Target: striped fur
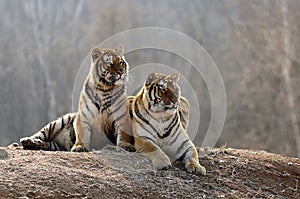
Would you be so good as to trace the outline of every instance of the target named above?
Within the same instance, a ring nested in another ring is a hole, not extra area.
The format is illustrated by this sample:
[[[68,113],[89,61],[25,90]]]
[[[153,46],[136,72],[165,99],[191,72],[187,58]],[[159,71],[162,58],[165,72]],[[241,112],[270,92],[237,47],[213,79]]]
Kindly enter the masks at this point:
[[[20,142],[24,149],[47,150],[51,150],[56,151],[60,150],[71,151],[87,151],[91,149],[98,149],[103,147],[104,145],[112,143],[129,151],[134,151],[133,143],[131,124],[129,114],[128,104],[125,84],[127,80],[128,70],[128,65],[124,57],[124,47],[120,45],[112,49],[102,49],[96,48],[92,51],[91,60],[91,68],[82,89],[79,104],[78,113],[73,113],[67,114],[48,124],[38,132],[30,137],[21,138]]]
[[[180,88],[177,83],[180,74],[176,73],[171,75],[167,75],[155,73],[151,73],[148,77],[140,92],[134,97],[129,97],[130,109],[130,114],[132,118],[133,131],[134,135],[134,144],[137,151],[152,160],[153,165],[158,169],[167,168],[171,166],[171,161],[182,160],[185,165],[187,172],[205,175],[206,172],[204,167],[199,164],[198,155],[197,150],[187,134],[187,130],[189,118],[189,106],[188,102],[185,98],[180,96]]]
[[[134,150],[134,147],[130,144],[132,131],[131,126],[131,121],[129,115],[128,103],[127,99],[125,82],[127,82],[128,70],[128,64],[124,57],[124,47],[120,45],[112,49],[102,49],[96,48],[92,51],[90,71],[86,79],[81,92],[77,116],[74,122],[74,127],[76,135],[76,141],[71,150],[76,152],[87,151],[91,149],[101,149],[105,144],[113,143],[127,150]]]
[[[75,134],[74,130],[73,125],[74,120],[77,114],[75,113],[70,113],[61,117],[56,120],[51,122],[41,129],[41,130],[34,134],[30,137],[25,137],[20,140],[20,142],[24,149],[35,150],[39,150],[62,151],[70,151],[72,146],[75,142]]]

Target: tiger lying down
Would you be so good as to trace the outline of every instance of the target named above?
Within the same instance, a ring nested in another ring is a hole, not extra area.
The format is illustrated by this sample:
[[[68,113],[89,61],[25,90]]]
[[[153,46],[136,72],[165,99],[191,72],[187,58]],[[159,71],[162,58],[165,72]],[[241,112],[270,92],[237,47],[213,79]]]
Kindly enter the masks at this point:
[[[39,131],[30,137],[21,138],[20,142],[24,149],[47,150],[52,150],[77,151],[75,152],[88,151],[91,149],[99,149],[109,143],[113,143],[120,147],[130,151],[134,151],[134,147],[130,144],[132,137],[132,129],[129,114],[127,97],[125,84],[128,78],[128,64],[124,57],[124,49],[121,44],[113,49],[101,49],[97,48],[93,49],[91,56],[91,64],[90,71],[86,79],[81,92],[79,104],[78,113],[69,113],[56,120],[51,122]]]
[[[206,171],[204,167],[199,164],[198,155],[197,150],[186,132],[189,120],[189,105],[187,100],[180,95],[180,88],[177,83],[179,77],[178,73],[167,75],[155,73],[151,73],[140,91],[136,96],[129,97],[130,107],[130,114],[132,118],[133,131],[134,135],[134,145],[137,151],[149,158],[157,169],[169,168],[172,165],[170,160],[181,160],[185,165],[186,172],[205,175]]]

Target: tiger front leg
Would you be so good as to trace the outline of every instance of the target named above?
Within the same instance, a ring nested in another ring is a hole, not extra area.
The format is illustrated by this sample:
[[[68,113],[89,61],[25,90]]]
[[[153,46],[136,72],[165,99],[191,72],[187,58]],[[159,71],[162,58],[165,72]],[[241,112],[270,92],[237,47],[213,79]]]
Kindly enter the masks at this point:
[[[134,152],[136,151],[135,147],[131,144],[133,139],[133,136],[128,133],[124,132],[125,131],[120,130],[117,135],[117,147],[119,147],[125,150],[130,152]]]
[[[75,119],[74,123],[74,127],[76,136],[76,140],[71,150],[73,152],[88,152],[90,148],[90,147],[91,129],[92,131],[90,124],[82,118],[80,114],[78,114],[78,115]]]
[[[189,145],[186,147],[186,151],[185,151],[183,159],[183,163],[185,164],[185,168],[188,173],[193,173],[202,175],[206,175],[206,171],[205,167],[201,166],[199,162],[198,155],[197,151],[194,145],[191,141],[189,141]]]
[[[153,165],[156,169],[167,169],[171,167],[171,163],[169,157],[161,150],[159,146],[158,146],[152,141],[146,138],[136,137],[135,138],[135,147],[138,153],[139,152],[143,154],[141,155],[143,155],[151,160]]]
[[[117,130],[117,147],[123,148],[125,150],[130,152],[134,152],[136,151],[134,146],[133,145],[134,139],[132,131],[132,124],[130,119],[129,118],[129,114],[126,114],[123,119],[122,124],[121,122],[117,122],[117,126],[115,127]]]

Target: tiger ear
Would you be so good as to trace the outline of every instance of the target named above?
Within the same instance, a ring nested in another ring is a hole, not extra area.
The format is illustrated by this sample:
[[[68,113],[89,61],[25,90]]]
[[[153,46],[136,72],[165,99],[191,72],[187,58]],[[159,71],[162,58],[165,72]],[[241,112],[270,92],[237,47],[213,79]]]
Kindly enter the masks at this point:
[[[114,50],[119,53],[123,55],[124,53],[124,49],[123,45],[119,45],[115,47]]]
[[[92,50],[91,57],[93,62],[95,62],[95,60],[99,58],[99,57],[102,53],[102,50],[99,48],[95,48]]]
[[[146,87],[147,86],[151,84],[155,79],[156,74],[154,73],[150,73],[147,78],[146,81],[145,85],[146,83]]]
[[[176,72],[170,75],[171,79],[175,82],[177,82],[180,78],[179,74]]]

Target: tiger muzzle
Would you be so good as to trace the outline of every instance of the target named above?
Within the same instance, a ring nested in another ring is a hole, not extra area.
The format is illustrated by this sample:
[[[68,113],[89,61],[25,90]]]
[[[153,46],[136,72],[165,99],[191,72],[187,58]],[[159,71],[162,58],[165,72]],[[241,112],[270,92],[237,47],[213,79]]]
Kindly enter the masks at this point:
[[[123,73],[119,72],[118,73],[112,74],[109,78],[109,80],[113,82],[117,81],[121,79],[123,75]]]

